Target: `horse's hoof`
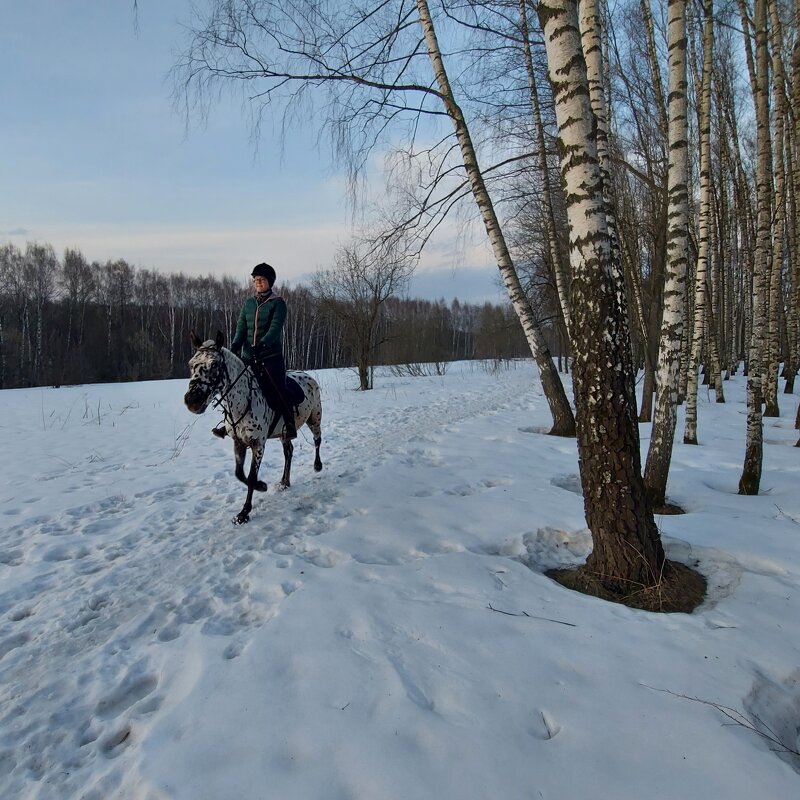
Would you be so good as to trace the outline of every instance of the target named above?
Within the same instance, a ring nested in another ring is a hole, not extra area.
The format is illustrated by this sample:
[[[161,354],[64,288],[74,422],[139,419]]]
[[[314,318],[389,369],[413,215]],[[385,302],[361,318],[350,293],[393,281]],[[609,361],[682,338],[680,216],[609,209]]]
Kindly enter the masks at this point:
[[[323,466],[321,461],[319,462],[315,462],[314,465],[314,469],[316,472],[320,472],[322,470]]]
[[[266,482],[260,480],[255,484],[254,489],[255,491],[264,492],[268,491],[268,486]]]
[[[241,513],[234,517],[232,521],[234,525],[240,525],[245,524],[249,522],[249,514]]]

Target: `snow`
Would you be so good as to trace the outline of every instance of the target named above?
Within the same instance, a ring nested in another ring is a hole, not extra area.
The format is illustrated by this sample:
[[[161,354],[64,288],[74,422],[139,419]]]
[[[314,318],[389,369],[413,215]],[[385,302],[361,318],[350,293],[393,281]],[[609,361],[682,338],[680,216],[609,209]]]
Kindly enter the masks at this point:
[[[295,450],[292,489],[276,492],[283,462],[280,445],[269,443],[262,472],[271,490],[257,496],[249,525],[230,525],[246,494],[233,475],[232,445],[210,436],[217,412],[194,418],[183,406],[184,381],[0,391],[2,450],[0,473],[0,797],[165,800],[505,798],[786,798],[798,796],[800,762],[744,726],[766,725],[791,749],[800,750],[800,456],[793,424],[799,397],[780,395],[782,417],[765,420],[764,478],[760,497],[737,496],[745,436],[744,377],[736,376],[725,386],[728,404],[717,406],[701,388],[698,447],[676,444],[668,496],[690,513],[657,519],[670,557],[696,565],[709,578],[709,599],[693,614],[651,615],[570,592],[543,575],[549,567],[580,563],[592,547],[583,514],[575,441],[545,436],[550,417],[533,365],[454,364],[445,376],[404,378],[378,374],[373,392],[359,393],[349,371],[317,371],[324,401],[322,473],[314,474],[312,438],[302,431]],[[711,703],[742,715],[736,725]],[[641,425],[644,453],[651,426]]]

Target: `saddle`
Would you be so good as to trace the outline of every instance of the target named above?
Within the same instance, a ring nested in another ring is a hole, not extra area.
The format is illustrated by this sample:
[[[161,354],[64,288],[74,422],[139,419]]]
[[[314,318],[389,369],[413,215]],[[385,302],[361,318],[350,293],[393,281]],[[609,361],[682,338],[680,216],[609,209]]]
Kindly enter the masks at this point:
[[[297,380],[287,373],[285,382],[286,388],[286,400],[289,407],[296,410],[299,405],[305,400],[306,396],[303,389]],[[223,423],[222,422],[211,431],[216,436],[224,439],[227,434]],[[279,419],[278,413],[273,418],[272,423],[268,432],[268,436],[271,436],[276,426]],[[274,411],[279,411],[269,401],[262,388],[262,393],[267,401],[268,405]],[[259,386],[261,387],[261,383],[258,379]]]
[[[293,408],[295,408],[301,404],[305,399],[305,393],[298,381],[292,377],[287,373],[286,378],[287,400],[288,404]]]

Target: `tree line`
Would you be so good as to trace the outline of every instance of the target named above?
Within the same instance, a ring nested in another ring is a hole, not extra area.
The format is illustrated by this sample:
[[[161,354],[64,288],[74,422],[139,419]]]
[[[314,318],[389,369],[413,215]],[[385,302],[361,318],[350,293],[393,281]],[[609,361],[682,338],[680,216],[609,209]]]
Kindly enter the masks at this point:
[[[90,263],[78,249],[67,249],[60,258],[48,244],[29,243],[23,251],[12,244],[0,246],[0,388],[174,378],[188,376],[187,363],[193,351],[189,338],[190,328],[207,337],[221,330],[230,342],[244,299],[253,291],[249,281],[226,276],[189,276],[139,268],[122,259]],[[527,354],[515,315],[503,305],[437,301],[390,296],[380,305],[375,324],[375,346],[370,355],[370,365],[452,361],[456,359],[513,358]],[[289,306],[283,341],[287,363],[292,370],[355,366],[358,342],[348,335],[346,322],[352,303],[342,297],[337,307],[307,286],[277,287]]]

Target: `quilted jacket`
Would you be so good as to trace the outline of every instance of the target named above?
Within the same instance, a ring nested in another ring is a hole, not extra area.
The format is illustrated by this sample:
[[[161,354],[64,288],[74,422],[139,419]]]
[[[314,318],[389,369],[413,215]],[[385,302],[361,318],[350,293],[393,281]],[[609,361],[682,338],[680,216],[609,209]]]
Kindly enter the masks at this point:
[[[234,352],[239,353],[246,359],[251,359],[255,356],[262,360],[282,353],[282,331],[286,317],[286,302],[279,296],[273,294],[263,300],[254,295],[246,300],[240,313],[235,334],[230,347]]]

